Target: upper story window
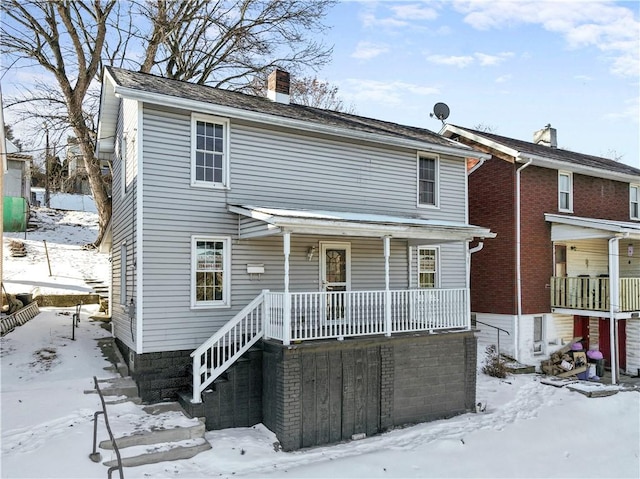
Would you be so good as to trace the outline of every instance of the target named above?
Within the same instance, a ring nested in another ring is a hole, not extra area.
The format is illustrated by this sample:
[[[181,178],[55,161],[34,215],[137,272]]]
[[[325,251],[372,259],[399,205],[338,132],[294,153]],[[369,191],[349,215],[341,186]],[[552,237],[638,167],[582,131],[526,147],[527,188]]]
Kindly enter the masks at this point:
[[[228,136],[229,124],[227,120],[209,116],[193,114],[192,119],[192,162],[191,185],[217,188],[228,188],[229,166]]]
[[[568,212],[573,212],[573,195],[572,174],[568,172],[558,172],[558,205],[559,211]]]
[[[192,307],[196,308],[203,307],[212,307],[229,306],[230,298],[230,239],[226,237],[192,237]]]
[[[438,265],[438,249],[436,248],[418,247],[418,262],[419,288],[436,288],[438,281],[437,273]]]
[[[425,206],[438,207],[439,186],[438,183],[438,159],[435,157],[424,156],[420,155],[418,159],[418,206]]]
[[[630,219],[640,219],[640,185],[630,185]]]

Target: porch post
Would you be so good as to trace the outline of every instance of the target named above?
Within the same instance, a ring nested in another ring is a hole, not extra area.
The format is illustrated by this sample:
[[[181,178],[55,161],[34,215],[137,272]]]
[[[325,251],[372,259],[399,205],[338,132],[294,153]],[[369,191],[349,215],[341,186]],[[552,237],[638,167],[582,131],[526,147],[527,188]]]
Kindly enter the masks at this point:
[[[392,330],[391,311],[391,302],[390,279],[389,267],[390,249],[390,237],[386,236],[383,239],[384,250],[385,266],[385,335],[390,338]]]
[[[611,379],[611,384],[617,384],[618,380],[618,347],[616,329],[616,313],[619,308],[619,241],[620,237],[612,237],[608,243],[609,249],[608,253],[610,293],[609,308],[610,332],[610,347]]]
[[[290,345],[291,329],[291,300],[289,290],[289,267],[290,245],[291,232],[285,232],[283,236],[284,267],[284,290],[283,333],[283,345]]]

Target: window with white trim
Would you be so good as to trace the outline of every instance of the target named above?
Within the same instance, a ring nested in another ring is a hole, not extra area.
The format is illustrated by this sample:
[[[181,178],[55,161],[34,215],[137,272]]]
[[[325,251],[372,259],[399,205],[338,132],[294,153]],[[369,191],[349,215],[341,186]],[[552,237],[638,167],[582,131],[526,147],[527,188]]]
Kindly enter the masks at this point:
[[[534,345],[533,350],[534,354],[544,354],[544,330],[545,324],[543,316],[534,316],[533,321],[533,341]]]
[[[203,307],[212,307],[229,306],[230,302],[230,239],[226,237],[192,237],[192,307],[196,308]]]
[[[418,284],[420,288],[436,288],[438,285],[438,249],[430,247],[418,247]]]
[[[568,212],[573,212],[573,195],[572,174],[568,172],[558,172],[558,205],[559,211]]]
[[[630,218],[636,220],[640,219],[640,185],[630,185]]]
[[[228,187],[229,167],[228,136],[229,124],[227,120],[209,116],[193,114],[192,119],[192,164],[191,185],[196,186],[201,186],[215,188],[223,188]]]
[[[439,192],[438,181],[438,158],[421,155],[418,158],[417,166],[418,172],[418,206],[427,206],[438,207],[438,196]]]

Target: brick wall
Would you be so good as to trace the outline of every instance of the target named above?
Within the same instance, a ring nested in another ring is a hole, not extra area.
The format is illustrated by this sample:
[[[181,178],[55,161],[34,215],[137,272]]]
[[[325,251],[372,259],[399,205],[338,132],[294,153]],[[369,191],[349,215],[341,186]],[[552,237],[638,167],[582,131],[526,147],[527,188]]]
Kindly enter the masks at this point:
[[[471,266],[471,310],[475,312],[489,312],[501,314],[516,314],[515,255],[515,229],[514,188],[515,182],[514,165],[498,158],[494,157],[469,176],[469,220],[471,224],[486,227],[497,234],[497,238],[485,240],[483,250],[472,255]]]

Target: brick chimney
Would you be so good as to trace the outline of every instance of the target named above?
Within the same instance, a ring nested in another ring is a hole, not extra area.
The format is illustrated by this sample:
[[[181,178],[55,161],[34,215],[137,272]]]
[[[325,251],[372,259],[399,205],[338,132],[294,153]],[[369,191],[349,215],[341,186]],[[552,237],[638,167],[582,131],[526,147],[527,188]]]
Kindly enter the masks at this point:
[[[533,140],[535,144],[539,144],[545,146],[553,148],[557,148],[557,132],[555,128],[552,128],[550,124],[547,124],[544,128],[534,132]]]
[[[288,72],[282,70],[276,69],[268,77],[267,94],[267,98],[272,101],[285,104],[290,104],[290,76]]]

